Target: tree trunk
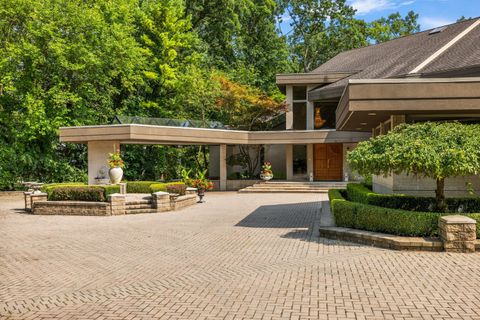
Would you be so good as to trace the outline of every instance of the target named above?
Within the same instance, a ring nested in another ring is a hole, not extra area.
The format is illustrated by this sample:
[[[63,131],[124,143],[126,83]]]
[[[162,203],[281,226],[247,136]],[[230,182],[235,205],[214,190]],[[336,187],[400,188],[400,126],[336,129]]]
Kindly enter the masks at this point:
[[[436,181],[436,185],[437,185],[435,193],[436,195],[436,210],[440,212],[444,212],[446,211],[445,192],[444,193],[445,185],[445,179],[443,178],[437,178]]]

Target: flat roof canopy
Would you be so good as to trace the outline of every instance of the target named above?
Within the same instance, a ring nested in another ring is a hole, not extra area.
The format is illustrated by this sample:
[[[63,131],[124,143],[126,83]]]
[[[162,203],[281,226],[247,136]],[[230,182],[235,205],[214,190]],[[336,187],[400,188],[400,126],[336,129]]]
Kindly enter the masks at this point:
[[[293,130],[275,131],[249,131],[194,128],[160,126],[135,124],[122,124],[120,125],[104,125],[92,126],[64,127],[60,128],[60,141],[64,142],[83,143],[87,143],[90,141],[118,141],[123,144],[156,144],[187,145],[250,144],[292,144],[358,142],[370,138],[370,133],[341,132],[333,130],[307,130],[297,131]]]
[[[336,118],[337,130],[369,132],[381,123],[388,120],[391,115],[405,115],[410,118],[422,120],[439,120],[480,118],[480,78],[455,78],[439,79],[417,78],[409,78],[405,79],[386,79],[350,80],[341,98],[337,109]]]

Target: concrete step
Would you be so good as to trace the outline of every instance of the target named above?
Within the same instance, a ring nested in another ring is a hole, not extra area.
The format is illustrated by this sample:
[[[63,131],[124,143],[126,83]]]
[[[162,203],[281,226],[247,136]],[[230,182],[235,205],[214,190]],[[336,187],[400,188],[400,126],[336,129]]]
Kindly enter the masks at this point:
[[[156,209],[150,208],[147,208],[143,209],[128,209],[126,210],[126,214],[135,214],[152,213],[156,213],[157,211]]]
[[[130,200],[132,201],[128,201],[124,204],[126,204],[126,206],[133,205],[150,205],[152,204],[152,200]]]
[[[303,182],[284,182],[269,182],[257,183],[252,186],[239,190],[239,192],[246,193],[311,193],[326,193],[330,189],[341,189],[346,187],[346,182]]]
[[[300,189],[298,188],[305,189],[319,189],[338,188],[344,188],[344,186],[340,185],[335,185],[315,186],[297,186],[281,185],[277,186],[258,184],[256,184],[251,187],[259,188],[263,188],[266,189],[273,188],[292,189]]]
[[[135,209],[150,209],[152,208],[152,204],[151,203],[149,204],[127,204],[126,206],[126,210]]]

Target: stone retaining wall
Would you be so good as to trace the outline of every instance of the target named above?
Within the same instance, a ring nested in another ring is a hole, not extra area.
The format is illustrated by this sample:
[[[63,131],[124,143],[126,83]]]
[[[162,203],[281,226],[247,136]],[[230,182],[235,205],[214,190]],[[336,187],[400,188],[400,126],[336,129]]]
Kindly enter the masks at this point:
[[[197,202],[197,198],[196,194],[185,194],[187,195],[177,197],[171,201],[170,202],[170,206],[171,210],[176,210],[189,206],[193,205]]]
[[[38,201],[33,204],[33,208],[32,213],[36,215],[72,215],[95,216],[102,216],[111,215],[110,203],[104,202],[97,202],[75,201]]]

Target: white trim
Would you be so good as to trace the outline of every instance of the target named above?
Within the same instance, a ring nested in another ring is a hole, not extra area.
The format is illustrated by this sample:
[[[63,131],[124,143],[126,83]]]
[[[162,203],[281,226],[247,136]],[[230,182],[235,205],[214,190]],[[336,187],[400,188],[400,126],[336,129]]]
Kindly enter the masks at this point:
[[[415,74],[417,73],[426,66],[438,57],[456,43],[476,27],[480,24],[480,19],[476,21],[463,31],[450,41],[434,53],[419,65],[411,71],[410,70],[409,74]]]

